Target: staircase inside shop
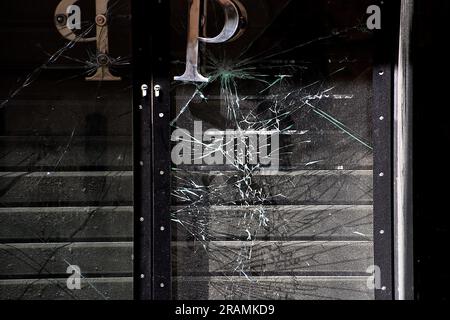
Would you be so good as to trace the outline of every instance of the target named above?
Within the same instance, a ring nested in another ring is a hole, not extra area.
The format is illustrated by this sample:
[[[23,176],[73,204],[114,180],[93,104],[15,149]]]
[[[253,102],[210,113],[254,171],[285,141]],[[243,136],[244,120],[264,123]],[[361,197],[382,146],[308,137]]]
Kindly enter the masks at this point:
[[[21,92],[0,110],[0,299],[133,299],[133,178],[131,90],[122,83],[104,83],[100,85],[80,79],[59,83],[51,74]],[[81,290],[70,290],[67,284],[73,274],[67,272],[69,266],[79,266],[81,273]],[[7,93],[2,90],[2,102]]]

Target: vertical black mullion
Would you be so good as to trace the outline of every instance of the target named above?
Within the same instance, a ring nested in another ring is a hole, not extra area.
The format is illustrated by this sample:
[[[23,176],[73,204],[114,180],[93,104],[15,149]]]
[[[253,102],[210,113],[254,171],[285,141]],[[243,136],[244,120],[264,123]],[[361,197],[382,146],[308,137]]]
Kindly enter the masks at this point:
[[[150,26],[148,16],[150,12],[149,1],[135,0],[132,2],[133,66],[133,115],[134,181],[134,298],[140,300],[148,300],[153,299],[152,248],[152,238],[153,221],[152,217],[153,173],[152,150],[152,118],[150,94],[151,76],[151,47]],[[148,96],[143,98],[141,89],[144,84],[148,85]]]
[[[399,1],[379,1],[378,5],[382,8],[382,29],[375,32],[376,53],[375,57],[373,78],[374,100],[373,127],[374,155],[373,179],[374,223],[374,265],[379,268],[381,280],[381,288],[376,288],[375,295],[376,300],[393,300],[395,291],[393,273],[394,268],[393,231],[393,124],[395,56],[397,56],[396,35],[398,35],[398,25]]]
[[[153,161],[154,165],[153,172],[154,177],[153,184],[153,253],[153,275],[154,279],[153,298],[157,300],[171,300],[171,238],[170,221],[170,173],[171,169],[170,148],[170,91],[169,68],[169,49],[170,29],[169,0],[152,0],[152,39],[153,43],[152,52],[152,79],[153,123]],[[155,86],[160,87],[159,96],[156,95]]]

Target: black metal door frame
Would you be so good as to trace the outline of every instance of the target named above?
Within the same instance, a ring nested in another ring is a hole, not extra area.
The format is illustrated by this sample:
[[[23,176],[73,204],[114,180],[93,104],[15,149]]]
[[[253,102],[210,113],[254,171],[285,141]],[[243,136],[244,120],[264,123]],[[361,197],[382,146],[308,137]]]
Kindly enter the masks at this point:
[[[168,0],[133,0],[132,5],[133,26],[134,104],[134,127],[135,137],[134,141],[135,203],[134,285],[135,299],[142,300],[169,300],[171,296],[170,211],[170,170],[171,166],[170,157],[170,140],[169,69],[169,35],[170,25]],[[154,89],[156,85],[161,86],[160,95],[156,98]],[[147,95],[143,94],[143,86],[147,86]]]
[[[397,63],[398,50],[400,7],[400,1],[385,1],[379,0],[376,4],[382,9],[382,29],[375,32],[375,43],[376,47],[373,77],[374,106],[373,119],[374,161],[373,176],[374,235],[374,256],[375,266],[379,267],[381,284],[381,288],[376,288],[375,295],[376,300],[394,300],[396,295],[394,272],[394,198],[393,194],[394,178],[394,165],[393,156],[394,141],[393,137],[395,94],[395,70]]]
[[[382,11],[382,29],[376,31],[375,37],[376,51],[374,64],[373,81],[374,102],[373,123],[374,156],[373,181],[374,231],[374,256],[375,266],[379,267],[381,282],[381,288],[376,288],[375,295],[376,300],[393,300],[395,296],[394,278],[393,273],[394,268],[393,241],[394,237],[393,218],[393,140],[394,78],[396,62],[398,35],[399,1],[377,1]]]
[[[170,197],[170,93],[169,65],[170,15],[169,0],[133,0],[132,5],[133,24],[134,106],[134,167],[135,209],[134,282],[135,300],[171,300],[171,270]],[[378,0],[374,3],[382,7],[382,29],[375,32],[377,51],[373,76],[374,108],[373,120],[374,160],[374,252],[375,266],[380,267],[382,287],[375,291],[375,299],[380,300],[393,300],[395,295],[394,281],[393,214],[393,141],[394,75],[398,45],[399,15],[400,1],[382,1]],[[160,97],[155,97],[153,87],[157,85],[161,86]],[[149,93],[143,98],[142,85],[146,85]]]

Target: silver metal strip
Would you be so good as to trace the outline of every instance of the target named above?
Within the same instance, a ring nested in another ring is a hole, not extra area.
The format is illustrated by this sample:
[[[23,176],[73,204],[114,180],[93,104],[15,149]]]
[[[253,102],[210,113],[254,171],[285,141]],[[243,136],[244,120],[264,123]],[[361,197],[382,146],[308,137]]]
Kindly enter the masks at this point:
[[[410,51],[411,49],[411,37],[413,25],[414,0],[402,0],[401,5],[398,64],[396,70],[395,106],[394,113],[394,213],[395,259],[395,272],[396,300],[408,300],[414,298],[413,281],[412,225],[412,102],[412,68]]]

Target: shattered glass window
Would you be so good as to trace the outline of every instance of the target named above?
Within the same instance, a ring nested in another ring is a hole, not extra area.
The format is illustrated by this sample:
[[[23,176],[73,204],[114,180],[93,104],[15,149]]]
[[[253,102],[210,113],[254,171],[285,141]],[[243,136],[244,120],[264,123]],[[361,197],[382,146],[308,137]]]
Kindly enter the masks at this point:
[[[199,41],[197,66],[200,77],[193,81],[181,76],[188,69],[186,60],[187,36],[198,25],[187,18],[193,5],[200,6],[199,36],[209,40],[221,33],[226,20],[233,17],[221,6],[228,1],[185,1],[171,0],[171,76],[173,80],[171,91],[172,109],[172,187],[171,194],[173,293],[175,299],[374,299],[375,290],[368,284],[368,274],[374,264],[373,223],[373,144],[372,133],[374,50],[373,32],[366,27],[368,1],[316,0],[242,0],[232,2],[240,15],[239,26],[243,30],[230,41]]]
[[[171,234],[172,290],[174,299],[375,299],[371,278],[376,269],[374,258],[373,167],[373,116],[374,32],[367,27],[369,0],[170,0],[170,19],[171,139],[167,142],[171,151]],[[133,109],[131,0],[4,0],[0,2],[0,276],[0,299],[133,299]],[[149,88],[151,99],[158,99],[159,88]],[[147,35],[156,30],[139,31]]]
[[[0,277],[0,299],[129,299],[133,297],[132,264],[133,230],[132,109],[130,1],[4,0],[0,2]]]

